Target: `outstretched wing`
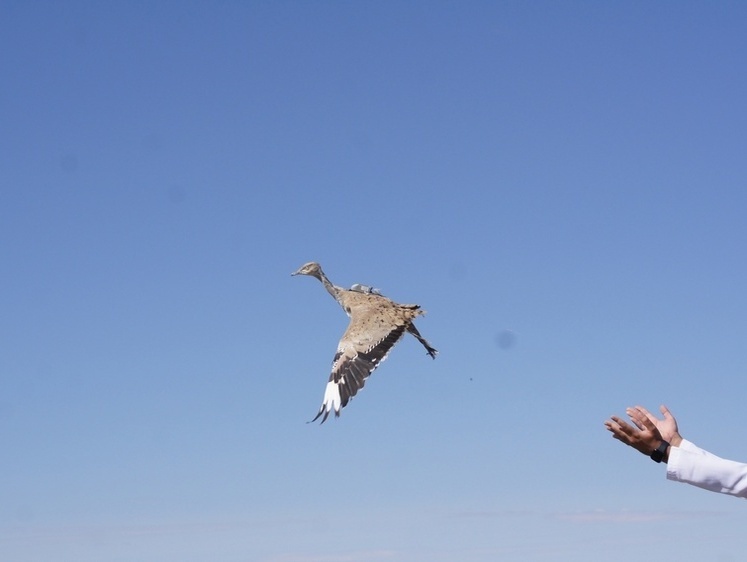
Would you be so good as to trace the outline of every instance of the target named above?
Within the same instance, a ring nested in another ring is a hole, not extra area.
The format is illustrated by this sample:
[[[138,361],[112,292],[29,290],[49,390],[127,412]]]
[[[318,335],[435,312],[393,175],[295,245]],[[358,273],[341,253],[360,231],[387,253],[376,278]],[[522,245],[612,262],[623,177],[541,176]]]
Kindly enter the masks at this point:
[[[322,424],[333,409],[335,416],[339,417],[340,411],[357,392],[363,388],[368,377],[387,356],[392,347],[402,338],[407,327],[407,323],[398,325],[386,332],[380,333],[378,338],[370,332],[355,336],[360,327],[354,317],[339,344],[337,352],[334,358],[330,377],[325,389],[323,401],[319,411],[313,421],[323,415]]]

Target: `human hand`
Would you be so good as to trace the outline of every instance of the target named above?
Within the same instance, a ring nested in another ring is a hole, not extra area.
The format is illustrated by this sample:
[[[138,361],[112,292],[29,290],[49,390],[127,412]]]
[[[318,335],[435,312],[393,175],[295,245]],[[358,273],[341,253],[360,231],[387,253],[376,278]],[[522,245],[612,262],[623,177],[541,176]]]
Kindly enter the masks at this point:
[[[635,427],[618,417],[613,415],[604,423],[607,430],[611,432],[613,437],[616,439],[648,456],[659,446],[664,439],[652,420],[647,417],[644,413],[634,408],[628,408],[626,411],[635,425]]]
[[[678,426],[676,420],[665,405],[661,405],[659,409],[663,415],[663,419],[658,419],[646,409],[641,406],[637,406],[626,409],[626,413],[630,416],[633,421],[639,420],[644,416],[652,422],[660,433],[662,438],[673,446],[679,446],[682,440],[682,438],[678,431]],[[642,426],[637,423],[639,428]]]

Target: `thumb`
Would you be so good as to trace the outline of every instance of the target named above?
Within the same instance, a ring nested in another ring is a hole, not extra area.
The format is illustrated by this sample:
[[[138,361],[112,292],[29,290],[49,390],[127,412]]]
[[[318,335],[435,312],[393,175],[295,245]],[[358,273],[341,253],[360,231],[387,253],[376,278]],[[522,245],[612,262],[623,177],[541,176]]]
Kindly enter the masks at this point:
[[[673,416],[670,411],[665,405],[660,405],[660,410],[666,420],[673,420]]]

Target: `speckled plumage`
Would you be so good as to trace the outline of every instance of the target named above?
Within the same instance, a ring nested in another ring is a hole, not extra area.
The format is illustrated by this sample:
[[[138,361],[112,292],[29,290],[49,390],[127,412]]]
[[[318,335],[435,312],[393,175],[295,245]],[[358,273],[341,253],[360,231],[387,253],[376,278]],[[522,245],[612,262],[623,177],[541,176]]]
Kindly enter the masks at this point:
[[[328,291],[342,307],[350,318],[350,322],[338,345],[321,407],[313,421],[322,416],[322,424],[333,409],[336,417],[340,415],[340,411],[363,386],[370,375],[387,356],[392,347],[408,332],[418,339],[433,359],[438,352],[420,335],[413,322],[416,317],[425,313],[418,305],[397,303],[382,295],[376,290],[360,290],[361,285],[355,285],[349,290],[333,285],[316,262],[308,262],[291,275],[310,275],[320,280]]]

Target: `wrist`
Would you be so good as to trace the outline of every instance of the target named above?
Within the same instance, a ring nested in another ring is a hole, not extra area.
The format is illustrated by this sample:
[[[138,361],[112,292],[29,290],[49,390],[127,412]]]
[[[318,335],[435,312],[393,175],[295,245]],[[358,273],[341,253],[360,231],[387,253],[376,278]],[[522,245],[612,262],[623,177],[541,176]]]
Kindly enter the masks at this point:
[[[658,463],[662,462],[663,459],[665,463],[668,458],[670,443],[662,439],[656,448],[651,452],[650,457],[653,460]]]

